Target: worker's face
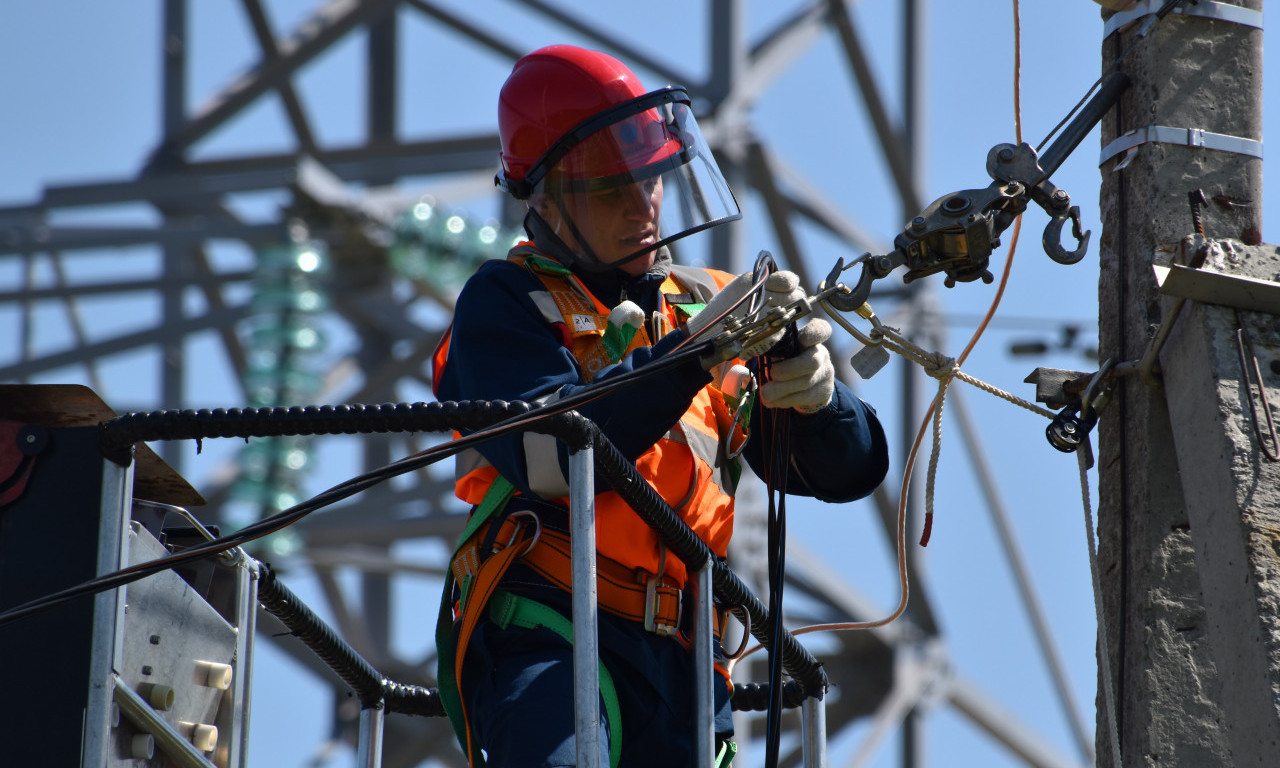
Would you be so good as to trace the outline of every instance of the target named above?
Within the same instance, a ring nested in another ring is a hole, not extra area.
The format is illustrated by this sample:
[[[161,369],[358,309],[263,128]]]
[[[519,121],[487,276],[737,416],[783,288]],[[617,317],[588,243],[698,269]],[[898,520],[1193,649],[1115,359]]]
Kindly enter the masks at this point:
[[[567,246],[581,253],[583,249],[573,229],[602,263],[615,264],[641,249],[655,244],[659,238],[658,231],[663,194],[661,176],[655,176],[632,184],[598,190],[563,193],[559,207],[545,195],[537,203],[537,210]],[[657,252],[651,252],[620,265],[619,269],[632,276],[641,275],[653,265]],[[566,217],[574,222],[572,228],[567,225]]]

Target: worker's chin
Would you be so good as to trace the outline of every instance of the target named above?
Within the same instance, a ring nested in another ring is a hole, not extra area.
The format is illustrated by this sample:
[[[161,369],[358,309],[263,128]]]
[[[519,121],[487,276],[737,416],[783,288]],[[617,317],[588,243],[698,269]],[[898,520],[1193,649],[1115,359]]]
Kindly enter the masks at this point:
[[[655,252],[651,250],[643,254],[630,258],[636,251],[638,247],[629,242],[627,250],[615,259],[611,260],[619,270],[635,277],[646,272],[655,262],[656,257]]]
[[[619,265],[618,269],[631,276],[638,276],[643,274],[654,265],[655,258],[653,253],[647,253]]]

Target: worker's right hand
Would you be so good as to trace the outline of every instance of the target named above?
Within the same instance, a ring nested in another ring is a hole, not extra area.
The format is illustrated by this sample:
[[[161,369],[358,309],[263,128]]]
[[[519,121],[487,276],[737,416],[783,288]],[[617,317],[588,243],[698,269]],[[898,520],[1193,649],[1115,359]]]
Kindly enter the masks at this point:
[[[744,273],[723,287],[686,326],[686,330],[691,336],[698,335],[704,340],[712,339],[724,330],[725,320],[730,317],[743,319],[750,308],[751,300],[747,295],[753,286],[751,273]],[[773,307],[784,306],[803,297],[805,292],[799,286],[799,278],[795,273],[788,271],[778,271],[767,276],[764,284],[762,313]],[[745,348],[739,349],[731,345],[703,358],[703,367],[708,369],[725,360],[737,357],[747,359],[764,354],[782,338],[785,329],[781,329],[761,339],[754,340]]]

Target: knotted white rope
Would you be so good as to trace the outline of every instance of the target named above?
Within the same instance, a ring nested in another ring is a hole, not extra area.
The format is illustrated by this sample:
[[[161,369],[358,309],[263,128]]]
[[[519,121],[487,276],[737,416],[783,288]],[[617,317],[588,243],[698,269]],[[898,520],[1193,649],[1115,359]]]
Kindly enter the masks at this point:
[[[1055,417],[1055,413],[974,377],[961,370],[956,360],[939,352],[926,350],[910,341],[896,329],[889,326],[879,325],[871,333],[873,338],[878,337],[882,346],[920,365],[925,373],[939,382],[939,388],[934,400],[932,446],[926,476],[925,511],[927,521],[931,520],[933,514],[937,469],[941,451],[942,417],[947,389],[953,380],[958,379],[1007,401],[1050,419]],[[927,529],[923,541],[927,541]]]

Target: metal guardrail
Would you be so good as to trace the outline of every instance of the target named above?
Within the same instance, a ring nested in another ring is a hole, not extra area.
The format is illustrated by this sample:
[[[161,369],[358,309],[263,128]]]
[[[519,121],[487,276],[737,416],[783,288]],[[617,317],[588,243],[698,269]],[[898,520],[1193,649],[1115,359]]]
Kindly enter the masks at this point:
[[[708,768],[714,764],[712,643],[699,641],[711,634],[713,594],[724,604],[736,606],[750,617],[750,633],[767,648],[779,636],[781,661],[793,680],[785,685],[782,698],[785,707],[804,706],[802,739],[805,765],[815,768],[825,765],[825,711],[822,705],[828,682],[821,664],[785,629],[775,636],[775,620],[766,607],[725,563],[721,562],[591,420],[573,411],[548,415],[525,428],[552,435],[569,446],[571,456],[574,599],[572,605],[574,626],[585,630],[575,641],[575,687],[590,694],[575,696],[580,766],[595,768],[599,763],[597,673],[593,478],[597,472],[658,533],[670,551],[687,565],[697,600],[694,631],[697,722],[699,765]],[[103,455],[126,464],[136,443],[157,440],[385,432],[479,430],[533,411],[526,402],[461,402],[153,412],[127,414],[100,425]],[[260,562],[259,601],[356,692],[362,703],[358,755],[361,767],[376,768],[381,764],[383,717],[387,711],[434,717],[446,714],[437,690],[388,680],[277,579],[268,565]],[[735,686],[735,709],[763,709],[769,693],[767,685]]]

